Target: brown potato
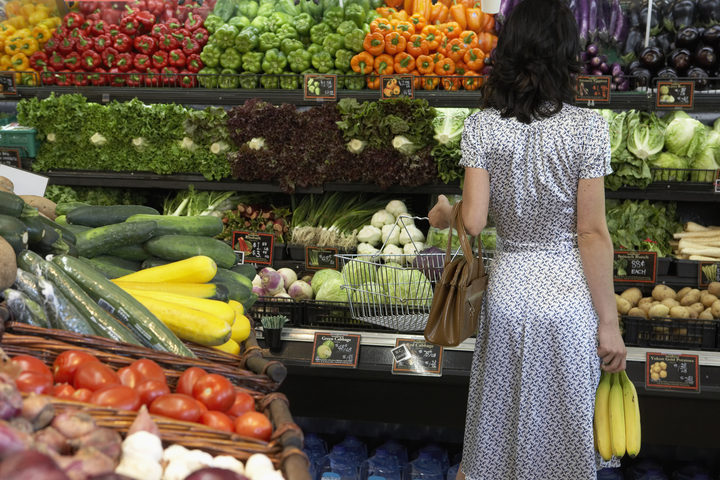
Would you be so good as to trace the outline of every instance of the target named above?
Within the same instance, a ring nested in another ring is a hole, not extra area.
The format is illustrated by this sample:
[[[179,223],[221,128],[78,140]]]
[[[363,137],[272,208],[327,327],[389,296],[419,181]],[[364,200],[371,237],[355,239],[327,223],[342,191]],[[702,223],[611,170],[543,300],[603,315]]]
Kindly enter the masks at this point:
[[[635,317],[639,317],[647,319],[647,312],[641,308],[637,307],[633,307],[627,314],[628,316]]]
[[[681,306],[687,306],[691,305],[700,301],[701,292],[697,289],[692,289],[685,295],[684,295],[680,301]]]
[[[703,304],[699,302],[697,302],[689,306],[687,306],[688,309],[695,312],[695,313],[699,315],[705,308]]]
[[[708,286],[707,291],[712,294],[720,298],[720,282],[711,282]]]
[[[711,312],[714,318],[716,318],[720,319],[720,300],[715,301],[710,308],[711,308]]]
[[[645,304],[650,304],[654,301],[652,297],[644,297],[639,301],[637,306],[639,307]]]
[[[683,288],[677,292],[676,296],[676,300],[680,301],[681,298],[691,290],[692,290],[692,287],[685,287]]]
[[[653,305],[652,304],[648,302],[648,303],[641,304],[637,307],[635,307],[645,312],[645,315],[647,318],[649,310],[651,309]]]
[[[617,312],[623,315],[627,313],[632,307],[631,303],[627,300],[619,295],[616,294],[615,296],[616,302]]]
[[[12,181],[6,177],[2,176],[0,176],[0,190],[12,193],[14,192],[14,185]]]
[[[706,308],[711,306],[714,302],[718,300],[717,296],[708,292],[706,292],[702,294],[701,295],[700,301]]]
[[[675,318],[689,318],[689,316],[690,312],[688,308],[680,306],[677,306],[670,308],[669,315],[670,317]]]
[[[697,319],[699,316],[696,310],[692,310],[688,309],[689,313],[689,319]],[[686,306],[685,308],[687,308]]]
[[[660,302],[662,304],[667,306],[667,307],[672,309],[672,308],[681,305],[678,301],[673,298],[666,298]]]
[[[16,256],[14,250],[6,240],[2,237],[0,237],[0,292],[11,286],[14,282],[16,278],[17,270]]]
[[[642,298],[642,293],[640,289],[636,287],[631,287],[622,292],[620,296],[628,301],[632,306],[636,306]]]
[[[714,318],[712,314],[711,308],[706,308],[699,316],[698,314],[698,319],[705,320],[713,320]]]
[[[676,292],[671,288],[665,285],[656,285],[652,292],[652,297],[657,300],[661,301],[666,298],[675,298]]]
[[[55,212],[56,204],[50,200],[46,199],[46,198],[34,195],[20,195],[21,198],[29,205],[36,208],[44,215],[50,219],[54,221],[57,216]]]
[[[658,304],[651,307],[648,313],[649,318],[658,317],[668,317],[670,309],[666,305]]]

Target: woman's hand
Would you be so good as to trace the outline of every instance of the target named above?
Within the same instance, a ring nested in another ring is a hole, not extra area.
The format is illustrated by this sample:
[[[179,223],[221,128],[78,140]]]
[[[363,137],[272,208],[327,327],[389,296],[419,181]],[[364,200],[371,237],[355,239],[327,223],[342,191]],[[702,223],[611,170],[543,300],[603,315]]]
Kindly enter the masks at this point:
[[[609,373],[615,373],[625,370],[626,366],[626,358],[627,352],[617,324],[617,319],[613,322],[601,322],[598,327],[598,355],[602,360],[602,369]]]
[[[438,200],[435,206],[430,211],[428,215],[430,225],[436,228],[442,229],[450,227],[450,219],[452,212],[452,208],[446,196],[442,194],[438,196]]]

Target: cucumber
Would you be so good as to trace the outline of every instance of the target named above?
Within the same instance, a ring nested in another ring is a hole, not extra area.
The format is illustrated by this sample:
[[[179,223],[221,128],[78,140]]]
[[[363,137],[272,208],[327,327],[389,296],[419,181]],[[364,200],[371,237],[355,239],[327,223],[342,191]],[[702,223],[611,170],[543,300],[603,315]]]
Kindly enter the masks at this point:
[[[153,208],[139,205],[115,205],[111,206],[88,206],[75,208],[66,214],[68,223],[82,225],[92,227],[99,227],[123,222],[128,218],[137,214],[142,214],[159,215],[159,212]]]
[[[32,210],[32,207],[27,206],[22,198],[10,192],[0,191],[0,214],[7,215],[17,218],[25,211]]]
[[[56,205],[55,212],[57,216],[65,216],[71,211],[77,208],[82,207],[88,207],[92,205],[82,202],[61,202]]]
[[[172,262],[171,261],[162,259],[155,257],[149,257],[149,258],[143,261],[141,265],[141,269],[145,269],[163,265],[165,265]]]
[[[193,216],[153,215],[139,214],[128,218],[125,222],[149,221],[151,220],[156,222],[158,226],[156,233],[157,236],[178,234],[213,237],[223,232],[223,225],[222,220],[218,217],[206,215],[204,216]]]
[[[240,264],[233,266],[230,270],[239,274],[251,280],[257,275],[257,271],[255,266],[246,263],[244,264]]]
[[[173,333],[134,298],[105,278],[100,272],[87,262],[65,255],[54,257],[52,261],[58,265],[94,299],[101,306],[126,324],[145,345],[160,351],[164,351],[181,356],[195,358],[194,354]]]
[[[232,270],[222,268],[218,268],[215,276],[212,281],[216,280],[225,281],[223,282],[231,281],[243,285],[246,289],[251,290],[253,286],[251,280],[247,277],[236,272]]]
[[[123,268],[116,265],[110,264],[98,259],[99,257],[90,258],[84,257],[80,257],[81,259],[90,263],[108,279],[114,279],[118,278],[134,273],[134,271]]]
[[[138,262],[138,266],[139,264],[150,256],[141,244],[127,245],[115,249],[111,252],[113,256],[131,261]]]
[[[102,255],[93,258],[93,260],[109,265],[118,267],[123,269],[132,271],[136,271],[140,270],[140,265],[141,265],[139,261],[128,260],[117,256],[111,255]]]
[[[65,224],[64,227],[71,232],[77,237],[77,235],[83,232],[85,232],[92,229],[92,227],[88,227],[80,225]]]
[[[31,246],[42,241],[46,234],[45,226],[39,219],[38,214],[33,216],[21,216],[20,219],[25,225],[27,227],[28,237],[28,242]]]
[[[3,237],[11,246],[15,252],[17,254],[27,248],[28,244],[28,237],[27,228],[23,222],[12,216],[0,214],[0,237]]]
[[[32,265],[33,271],[39,271],[43,277],[52,282],[58,291],[64,294],[83,316],[90,320],[90,324],[96,335],[117,341],[142,346],[141,342],[136,338],[128,328],[99,306],[91,297],[56,264],[46,261],[33,252],[27,251],[20,255],[24,264]]]
[[[228,291],[228,298],[244,304],[251,298],[252,290],[252,285],[250,281],[241,275],[226,269],[218,268],[216,275],[210,282],[213,283],[224,286]]]
[[[232,248],[225,242],[209,237],[202,237],[186,235],[165,235],[153,238],[145,243],[145,248],[147,252],[154,256],[167,260],[181,260],[199,255],[204,255],[213,259],[219,267],[226,268],[232,267],[235,263],[236,259],[236,255]]]
[[[43,304],[47,313],[50,325],[54,328],[68,331],[84,335],[95,335],[95,332],[90,323],[55,285],[49,281],[40,277],[38,281],[40,292],[43,298]]]
[[[10,289],[5,289],[3,293],[6,305],[12,313],[15,320],[30,325],[45,328],[50,328],[50,324],[44,311],[41,305],[34,301],[21,291]]]
[[[69,243],[75,244],[76,240],[75,234],[65,225],[60,224],[41,215],[37,216],[40,223],[44,224],[47,227],[53,229],[59,232],[64,240]]]
[[[22,253],[18,257],[18,266],[22,265],[17,271],[15,282],[13,283],[13,287],[17,290],[28,296],[32,300],[40,304],[43,304],[43,299],[39,291],[39,273],[35,273],[31,265],[21,261]],[[28,252],[26,249],[23,253]]]
[[[155,222],[150,221],[148,222],[122,223],[103,226],[99,227],[77,234],[76,239],[76,246],[80,255],[91,258],[105,253],[109,253],[118,247],[145,242],[147,240],[151,238],[156,227]]]

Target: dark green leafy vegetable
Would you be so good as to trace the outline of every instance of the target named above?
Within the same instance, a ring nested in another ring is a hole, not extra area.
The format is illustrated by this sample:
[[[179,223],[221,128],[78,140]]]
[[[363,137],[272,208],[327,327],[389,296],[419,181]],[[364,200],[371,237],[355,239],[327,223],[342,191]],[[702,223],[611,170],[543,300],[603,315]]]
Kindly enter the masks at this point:
[[[636,250],[657,252],[659,256],[668,256],[672,251],[670,244],[674,234],[682,229],[676,214],[676,205],[672,203],[651,203],[646,200],[640,202],[627,200],[622,203],[616,200],[608,200],[606,206],[606,217],[614,248],[620,250]]]

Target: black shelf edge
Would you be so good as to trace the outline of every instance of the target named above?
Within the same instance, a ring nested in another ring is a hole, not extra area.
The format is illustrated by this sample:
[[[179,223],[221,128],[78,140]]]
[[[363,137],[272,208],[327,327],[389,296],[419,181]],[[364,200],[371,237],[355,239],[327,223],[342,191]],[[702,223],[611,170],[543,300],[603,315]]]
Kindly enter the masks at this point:
[[[705,202],[720,202],[720,194],[714,193],[710,185],[704,190],[681,188],[681,185],[668,185],[664,184],[657,186],[652,185],[645,189],[621,188],[616,191],[606,190],[606,198],[613,199],[647,200],[656,201]]]

